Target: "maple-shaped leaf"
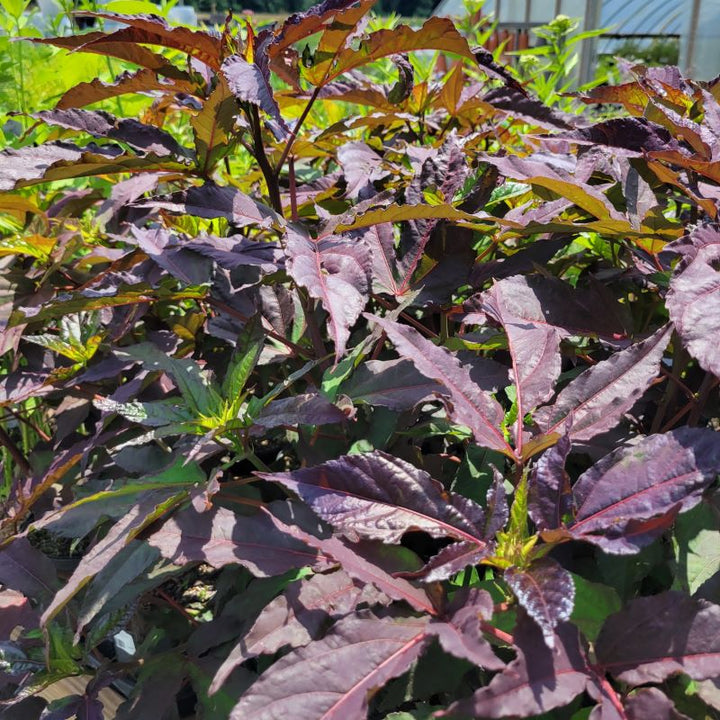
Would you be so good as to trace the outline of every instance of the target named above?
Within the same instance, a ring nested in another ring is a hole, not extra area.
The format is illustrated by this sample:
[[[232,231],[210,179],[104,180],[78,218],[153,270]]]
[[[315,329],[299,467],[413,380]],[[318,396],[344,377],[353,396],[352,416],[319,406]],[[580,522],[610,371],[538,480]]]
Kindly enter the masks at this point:
[[[479,589],[464,589],[457,592],[448,609],[444,620],[433,620],[427,630],[436,635],[443,649],[450,654],[467,660],[480,667],[490,670],[501,670],[506,666],[495,654],[489,642],[483,637],[482,622],[489,622],[493,614],[493,599],[487,591]]]
[[[230,715],[230,720],[238,720],[250,717],[260,720],[269,720],[281,717],[301,717],[305,720],[342,720],[365,717],[369,697],[389,680],[404,673],[422,653],[429,642],[426,618],[379,618],[366,615],[346,618],[337,622],[324,638],[287,655],[271,666],[243,696]]]
[[[219,668],[210,687],[211,693],[221,686],[236,667],[247,660],[262,654],[272,654],[284,647],[302,647],[319,637],[331,618],[339,618],[353,611],[359,603],[380,599],[381,595],[370,586],[363,587],[342,571],[342,569],[325,575],[319,574],[291,584],[283,594],[270,601],[260,613],[252,626],[233,649]]]
[[[470,428],[477,443],[486,447],[498,450],[509,456],[514,457],[513,451],[505,440],[500,429],[504,414],[500,404],[486,392],[481,389],[471,380],[469,368],[461,364],[457,357],[444,348],[435,345],[412,328],[387,319],[368,315],[368,318],[382,329],[393,343],[399,354],[412,362],[419,372],[443,385],[449,415],[451,419]]]
[[[322,519],[351,540],[361,537],[382,540],[387,543],[399,543],[405,533],[412,530],[425,532],[434,537],[448,537],[472,542],[481,547],[486,543],[481,539],[484,516],[482,508],[464,497],[446,492],[440,483],[432,479],[429,474],[400,459],[379,451],[366,454],[347,455],[314,467],[279,473],[259,473],[264,479],[279,483],[297,494]]]
[[[588,665],[577,629],[569,623],[563,623],[556,629],[553,649],[547,646],[540,628],[523,613],[519,617],[513,636],[519,652],[516,658],[486,686],[476,691],[472,697],[456,702],[436,716],[465,718],[469,716],[486,718],[523,717],[542,714],[567,704],[586,689],[593,675]]]
[[[568,419],[572,417],[572,426],[568,434],[573,441],[585,441],[616,426],[624,414],[630,410],[658,374],[661,359],[672,335],[672,325],[666,325],[645,340],[616,353],[586,370],[568,384],[559,394],[552,405],[539,408],[533,417],[545,433],[561,432]]]
[[[560,527],[565,516],[570,514],[572,505],[569,474],[565,471],[565,464],[571,448],[571,441],[567,434],[561,437],[556,444],[549,449],[540,457],[529,479],[528,488],[528,513],[539,531]]]
[[[509,568],[504,574],[504,578],[515,595],[519,603],[542,630],[546,642],[552,649],[555,639],[555,629],[558,624],[569,619],[574,606],[575,589],[572,577],[569,572],[551,558],[543,558],[534,562],[527,569]]]
[[[364,308],[369,294],[369,274],[371,263],[370,251],[366,245],[345,235],[332,235],[313,238],[304,234],[297,227],[288,227],[286,247],[288,274],[313,297],[319,300],[328,314],[328,328],[335,345],[335,357],[338,362],[345,351],[351,328]]]
[[[720,377],[720,357],[715,339],[720,331],[720,274],[717,270],[717,263],[720,258],[720,233],[714,227],[702,227],[694,231],[679,249],[683,256],[672,277],[666,299],[669,314],[687,350],[700,364],[704,369]]]
[[[720,676],[720,606],[701,600],[696,600],[681,592],[669,591],[658,595],[633,599],[624,609],[606,619],[595,646],[598,663],[602,668],[624,682],[634,685],[663,682],[667,678],[680,673],[688,675],[696,681]]]
[[[618,449],[603,458],[581,476],[573,487],[574,520],[568,528],[573,537],[595,543],[607,551],[623,554],[636,552],[666,530],[678,512],[689,509],[699,502],[705,489],[712,483],[720,469],[720,435],[708,429],[684,427],[663,434],[648,436],[630,447]]]

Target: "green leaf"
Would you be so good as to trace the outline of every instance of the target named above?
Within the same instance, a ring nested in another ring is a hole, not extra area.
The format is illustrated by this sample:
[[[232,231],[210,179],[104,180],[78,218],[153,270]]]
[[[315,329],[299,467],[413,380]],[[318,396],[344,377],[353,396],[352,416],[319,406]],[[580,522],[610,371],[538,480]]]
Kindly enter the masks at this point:
[[[233,402],[240,396],[258,361],[263,348],[265,337],[258,322],[251,322],[245,327],[238,340],[237,346],[222,384],[222,397]]]
[[[674,543],[675,559],[677,570],[673,587],[694,594],[708,580],[720,571],[720,516],[708,503],[701,503],[690,511],[679,516],[676,520],[673,539]]]
[[[575,603],[571,619],[580,629],[588,640],[592,642],[596,639],[602,625],[608,616],[619,611],[622,605],[621,599],[615,589],[607,585],[591,582],[581,576],[572,574],[575,587]]]
[[[221,396],[211,380],[200,368],[198,364],[191,360],[175,358],[167,355],[158,348],[150,343],[142,343],[115,353],[120,357],[128,357],[141,361],[146,369],[163,371],[170,375],[175,382],[190,411],[199,415],[214,417],[220,413],[223,405]]]

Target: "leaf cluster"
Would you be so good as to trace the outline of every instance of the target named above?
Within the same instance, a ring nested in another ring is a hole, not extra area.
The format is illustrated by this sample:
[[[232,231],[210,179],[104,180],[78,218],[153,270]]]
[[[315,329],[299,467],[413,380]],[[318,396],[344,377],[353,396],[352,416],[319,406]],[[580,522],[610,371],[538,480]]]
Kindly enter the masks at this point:
[[[46,718],[102,718],[101,690],[111,684],[127,694],[119,718],[173,717],[188,709],[203,718],[421,718],[436,717],[649,718],[717,717],[720,670],[720,562],[718,390],[720,374],[719,84],[694,82],[672,67],[633,67],[626,82],[577,96],[587,111],[573,116],[547,106],[484,49],[474,48],[447,18],[374,30],[367,20],[372,0],[327,0],[268,29],[229,19],[217,32],[172,26],[158,16],[86,12],[121,27],[33,42],[122,61],[135,69],[72,86],[51,109],[34,113],[26,144],[0,152],[3,284],[0,399],[3,476],[0,551],[2,712]],[[84,692],[45,707],[36,694],[59,678],[92,673]],[[106,101],[141,94],[147,99],[140,119],[109,112]]]

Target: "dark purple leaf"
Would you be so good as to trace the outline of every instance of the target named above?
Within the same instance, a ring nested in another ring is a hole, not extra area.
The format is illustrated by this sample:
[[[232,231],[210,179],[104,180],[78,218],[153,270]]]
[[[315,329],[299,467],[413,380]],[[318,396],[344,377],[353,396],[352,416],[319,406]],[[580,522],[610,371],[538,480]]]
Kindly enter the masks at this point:
[[[559,137],[576,142],[582,142],[592,146],[604,146],[611,147],[616,151],[630,151],[622,154],[641,157],[646,151],[665,150],[671,148],[677,148],[677,143],[666,129],[655,123],[641,117],[634,118],[623,117],[610,119],[570,133],[562,133]]]
[[[226,237],[204,236],[183,243],[184,248],[213,259],[220,268],[232,270],[242,267],[256,266],[263,274],[276,272],[281,267],[284,260],[284,255],[277,243],[252,240],[238,235]]]
[[[320,394],[312,394],[308,393],[273,401],[252,419],[254,423],[265,428],[270,428],[282,426],[295,426],[299,424],[318,425],[341,422],[347,419],[343,411]]]
[[[451,203],[456,192],[461,188],[468,174],[467,162],[457,139],[452,135],[438,151],[424,161],[420,171],[405,191],[405,201],[407,205],[420,205],[425,203],[425,191],[432,191],[447,203]],[[399,247],[400,258],[397,264],[402,279],[399,289],[400,295],[407,290],[433,232],[440,222],[437,218],[409,220],[401,232]]]
[[[20,592],[29,597],[44,603],[50,600],[58,587],[58,580],[55,568],[51,560],[32,546],[26,538],[20,536],[0,549],[0,583],[7,587]]]
[[[556,444],[544,453],[539,460],[530,478],[528,490],[528,513],[539,531],[558,528],[562,525],[564,516],[569,515],[572,509],[572,505],[569,474],[565,471],[565,463],[571,448],[570,437],[566,434],[561,437]]]
[[[267,55],[259,54],[257,62],[249,63],[239,55],[233,55],[225,59],[222,65],[221,71],[227,81],[229,88],[240,101],[250,103],[258,107],[278,122],[283,129],[290,131],[282,117],[270,83]]]
[[[635,692],[626,699],[624,703],[628,720],[691,720],[688,716],[676,710],[671,700],[658,688],[643,688]]]
[[[539,408],[533,417],[545,433],[560,432],[568,419],[572,417],[572,426],[568,434],[573,441],[585,441],[616,426],[624,414],[632,408],[659,372],[659,365],[672,333],[672,327],[667,325],[642,342],[635,344],[586,370],[571,382],[560,392],[553,405]]]
[[[524,717],[541,714],[565,705],[585,690],[591,680],[591,671],[587,665],[577,629],[568,623],[561,624],[556,631],[553,649],[548,648],[540,628],[526,616],[521,616],[516,627],[514,638],[519,650],[517,658],[507,666],[503,672],[495,676],[489,685],[477,691],[471,698],[454,703],[449,709],[440,713],[440,717],[466,717],[499,718],[511,716]]]
[[[510,511],[508,505],[504,483],[504,479],[501,473],[493,466],[493,481],[488,489],[486,497],[486,513],[487,517],[484,532],[485,539],[489,541],[495,538],[496,534],[504,528],[509,518]]]
[[[341,570],[325,575],[318,575],[292,584],[284,593],[267,604],[249,630],[218,669],[209,691],[214,692],[223,684],[234,668],[249,659],[261,654],[272,654],[286,646],[293,648],[305,646],[318,637],[330,618],[339,618],[351,612],[361,603],[372,597],[371,585],[362,588]]]
[[[331,525],[340,533],[354,541],[361,537],[382,540],[387,543],[399,543],[406,532],[413,530],[426,532],[434,537],[451,537],[472,542],[483,547],[482,532],[484,514],[481,507],[464,497],[447,492],[425,472],[400,459],[378,451],[369,454],[347,455],[312,468],[306,468],[284,473],[259,473],[264,479],[279,483],[296,493],[324,521]]]
[[[538,265],[543,266],[570,242],[570,238],[566,235],[547,239],[539,237],[527,247],[517,251],[508,257],[479,263],[474,266],[469,283],[475,288],[480,287],[492,278],[500,279],[523,273],[529,273]],[[532,282],[532,276],[527,278],[528,282]],[[472,312],[472,307],[467,309]]]
[[[522,452],[524,416],[551,397],[561,369],[560,342],[563,335],[559,329],[548,324],[542,307],[522,276],[496,282],[483,296],[482,310],[505,328],[512,363],[512,375],[516,389],[517,417],[515,443],[517,452]]]
[[[546,642],[550,648],[554,647],[555,637],[555,629],[557,625],[569,619],[574,606],[575,590],[572,575],[551,558],[543,558],[534,562],[527,569],[509,568],[503,576],[520,604],[541,629]]]
[[[552,109],[547,105],[535,98],[529,96],[524,92],[510,86],[506,86],[492,89],[482,99],[494,107],[507,112],[510,116],[549,130],[555,130],[559,129],[566,130],[574,126],[578,121],[578,116],[566,114]]]
[[[680,592],[670,591],[658,595],[634,599],[622,610],[607,619],[597,640],[596,651],[598,662],[602,667],[622,681],[634,685],[662,682],[673,675],[683,673],[697,681],[720,676],[720,607],[702,600],[695,600]]]
[[[347,395],[355,402],[365,403],[371,406],[381,406],[400,411],[411,409],[423,400],[443,391],[443,387],[418,372],[410,361],[399,359],[386,361],[371,360],[360,365],[353,374],[341,387],[342,392]]]
[[[0,638],[11,638],[15,629],[20,626],[27,631],[38,627],[39,621],[39,615],[32,607],[28,598],[22,594],[13,590],[6,588],[0,591]]]
[[[102,203],[94,220],[103,226],[119,215],[126,214],[127,207],[138,200],[146,193],[154,190],[163,179],[163,173],[143,173],[130,178],[114,183],[110,192],[110,196]]]
[[[355,322],[364,308],[368,298],[371,261],[369,249],[365,244],[347,236],[327,236],[314,239],[300,232],[298,228],[288,228],[286,247],[289,275],[313,297],[320,300],[328,315],[329,332],[335,344],[336,362],[343,356],[350,333],[350,328]]]
[[[506,68],[500,65],[495,61],[492,53],[482,48],[478,48],[473,51],[474,56],[478,65],[484,71],[491,77],[502,80],[509,89],[523,96],[527,95],[526,90]]]
[[[573,502],[575,509],[575,521],[568,527],[573,536],[599,545],[609,552],[634,553],[666,529],[661,521],[653,526],[645,526],[643,522],[668,516],[673,517],[676,512],[689,509],[699,502],[704,491],[713,481],[720,470],[720,434],[707,429],[681,428],[661,435],[655,435],[644,438],[631,447],[618,449],[602,459],[580,477],[573,487]]]
[[[414,572],[402,573],[407,577],[416,578],[426,583],[432,583],[446,579],[470,566],[478,565],[481,560],[492,554],[493,549],[491,545],[478,546],[477,542],[467,541],[460,541],[447,546],[441,550],[434,556],[420,569]]]
[[[365,616],[340,620],[325,638],[289,654],[270,667],[240,700],[230,716],[230,720],[244,720],[251,717],[255,720],[269,720],[281,717],[301,717],[305,720],[344,720],[366,716],[368,697],[390,679],[404,673],[421,654],[429,642],[426,619],[380,618]]]
[[[166,521],[162,527],[147,538],[147,542],[160,550],[163,556],[177,564],[203,561],[214,567],[220,567],[232,563],[238,563],[249,569],[255,576],[266,577],[281,574],[289,570],[306,566],[322,567],[327,565],[327,560],[305,544],[288,533],[282,523],[265,511],[252,516],[238,516],[223,507],[200,513],[193,507],[188,507]]]
[[[687,249],[671,280],[666,299],[669,314],[688,352],[696,359],[704,369],[720,377],[720,359],[716,339],[720,333],[720,275],[716,268],[720,253],[720,233],[712,227],[702,227],[690,234],[693,249]]]
[[[384,331],[395,346],[398,353],[412,362],[422,374],[441,383],[446,391],[446,404],[450,418],[456,422],[470,428],[477,443],[483,446],[498,450],[511,457],[515,455],[499,430],[504,414],[499,403],[473,383],[468,366],[463,366],[455,356],[444,348],[437,346],[422,336],[414,329],[383,318],[367,316]]]
[[[342,169],[346,183],[345,196],[357,200],[365,200],[377,194],[372,182],[382,177],[383,173],[380,168],[382,159],[373,149],[363,142],[350,142],[338,148],[337,153],[338,161]]]
[[[207,219],[224,218],[238,228],[250,225],[264,227],[283,222],[273,210],[233,187],[228,186],[222,187],[208,181],[200,186],[192,187],[187,190],[176,193],[168,197],[150,200],[139,206],[157,208],[180,214],[188,214]]]
[[[486,590],[471,589],[459,591],[453,601],[446,621],[434,620],[428,627],[428,632],[435,634],[444,650],[457,657],[466,659],[478,666],[488,670],[501,670],[506,666],[495,654],[490,644],[483,636],[481,623],[491,621],[493,613],[493,599]]]
[[[387,570],[384,566],[388,564],[386,556],[378,557],[377,547],[372,547],[368,553],[363,548],[363,543],[352,544],[337,537],[322,538],[291,528],[291,531],[309,545],[316,548],[339,563],[350,576],[364,583],[370,583],[391,598],[408,602],[414,609],[433,615],[437,614],[433,604],[427,593],[401,577],[398,568]]]
[[[154,126],[144,124],[132,118],[117,118],[104,111],[91,111],[76,109],[41,111],[33,116],[46,123],[64,128],[85,132],[97,138],[107,138],[126,143],[135,149],[161,156],[173,155],[183,157],[189,153],[179,145],[172,135]]]

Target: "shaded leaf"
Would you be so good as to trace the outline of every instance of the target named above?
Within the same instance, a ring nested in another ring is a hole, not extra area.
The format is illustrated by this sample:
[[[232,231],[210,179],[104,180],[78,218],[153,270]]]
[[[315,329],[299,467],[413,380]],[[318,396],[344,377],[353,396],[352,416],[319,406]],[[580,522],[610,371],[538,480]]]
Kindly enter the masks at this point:
[[[270,428],[284,426],[295,426],[299,424],[318,425],[342,422],[348,418],[342,410],[318,393],[307,393],[273,401],[262,409],[260,413],[253,418],[254,423],[265,428]]]
[[[0,548],[0,582],[5,586],[44,603],[50,599],[58,587],[58,580],[55,568],[51,560],[30,544],[26,537],[18,537],[11,543]]]
[[[539,531],[561,527],[564,517],[570,514],[572,505],[569,474],[565,471],[565,464],[571,449],[571,443],[568,435],[563,435],[554,446],[547,450],[538,461],[533,472],[530,476],[528,490],[528,509],[529,515]]]
[[[41,621],[45,627],[69,601],[83,587],[98,573],[102,570],[113,557],[146,527],[169,511],[187,496],[183,491],[179,493],[173,489],[152,490],[141,495],[138,501],[81,560],[69,579],[57,593],[43,614]]]
[[[187,153],[170,134],[154,126],[144,124],[132,118],[117,118],[105,111],[92,111],[77,109],[56,109],[37,113],[33,116],[48,124],[87,133],[97,138],[107,138],[126,143],[136,149],[154,154],[160,157],[167,155],[183,156]]]
[[[450,654],[467,660],[480,667],[490,670],[500,670],[506,666],[495,654],[490,644],[483,636],[481,622],[490,622],[493,612],[493,600],[488,591],[474,589],[459,591],[452,602],[446,621],[434,620],[428,627],[428,632],[436,635],[443,649]]]
[[[481,560],[492,554],[492,548],[489,544],[481,546],[472,541],[459,541],[451,544],[441,550],[428,561],[421,569],[414,572],[402,573],[407,577],[416,578],[426,583],[432,583],[446,579],[470,566],[478,565]]]
[[[672,520],[678,511],[691,508],[699,502],[704,491],[720,471],[720,435],[707,429],[680,428],[664,434],[648,436],[629,448],[620,448],[602,459],[580,477],[573,487],[574,521],[569,527],[573,537],[595,543],[607,551],[624,554],[636,552],[664,530],[665,524],[645,526],[644,521],[665,516]]]
[[[513,453],[499,429],[504,415],[501,407],[491,396],[480,389],[471,381],[469,369],[461,364],[457,358],[444,348],[436,346],[413,329],[390,320],[371,316],[367,316],[386,333],[395,346],[399,354],[411,361],[422,374],[441,383],[446,391],[448,414],[455,421],[470,428],[478,444],[500,451],[513,458]]]
[[[427,620],[415,618],[403,619],[364,617],[357,616],[338,621],[325,638],[289,654],[270,667],[240,700],[230,716],[231,720],[250,717],[267,720],[285,715],[304,718],[308,720],[345,720],[366,715],[368,697],[390,679],[404,673],[420,655],[428,644]],[[317,686],[317,677],[322,677],[322,687]]]
[[[569,619],[574,606],[575,588],[571,574],[555,561],[550,558],[543,558],[534,562],[527,569],[509,568],[503,576],[520,604],[541,629],[546,642],[550,648],[554,647],[556,625]]]
[[[344,572],[338,571],[325,575],[317,575],[291,584],[287,590],[266,605],[248,632],[234,648],[218,670],[210,687],[210,692],[214,692],[238,665],[260,654],[272,654],[286,646],[293,648],[305,646],[318,637],[331,618],[338,618],[348,614],[357,607],[358,603],[366,601],[364,590]]]
[[[628,697],[624,703],[627,714],[628,720],[647,720],[651,718],[655,720],[690,720],[688,716],[676,710],[671,700],[658,688],[642,688]]]
[[[420,374],[409,360],[396,359],[387,361],[371,360],[364,363],[357,368],[349,379],[341,385],[342,392],[355,401],[374,406],[384,406],[396,411],[409,410],[424,399],[432,397],[436,393],[442,392],[442,386]]]
[[[720,275],[716,268],[720,253],[720,233],[712,227],[703,227],[694,231],[689,238],[692,243],[692,250],[688,249],[683,260],[678,266],[671,280],[666,299],[668,312],[686,348],[704,369],[720,377],[720,356],[715,339],[720,331]]]
[[[548,648],[540,628],[526,616],[521,616],[516,627],[514,638],[519,650],[518,656],[484,688],[478,689],[471,698],[457,702],[441,713],[439,717],[461,717],[474,716],[486,718],[498,718],[510,716],[526,717],[540,714],[565,705],[585,690],[590,680],[590,673],[577,630],[568,623],[561,624],[557,629],[553,650]]]
[[[661,682],[678,673],[683,673],[698,681],[720,675],[720,607],[702,600],[695,600],[682,593],[670,591],[653,596],[634,599],[618,613],[608,618],[597,640],[596,651],[599,664],[619,679],[632,685]]]
[[[539,408],[533,417],[545,433],[560,432],[567,419],[572,418],[572,426],[569,432],[570,438],[575,441],[584,441],[616,426],[624,413],[630,410],[659,372],[659,364],[672,333],[672,326],[666,325],[644,341],[635,344],[586,370],[566,386],[558,395],[553,405]]]
[[[193,506],[183,510],[165,522],[163,526],[147,538],[148,544],[159,549],[163,556],[177,564],[202,561],[218,568],[231,563],[240,563],[258,577],[265,577],[281,574],[295,568],[307,566],[324,566],[328,561],[303,542],[287,533],[283,525],[265,510],[253,516],[238,516],[223,507],[200,513]]]

